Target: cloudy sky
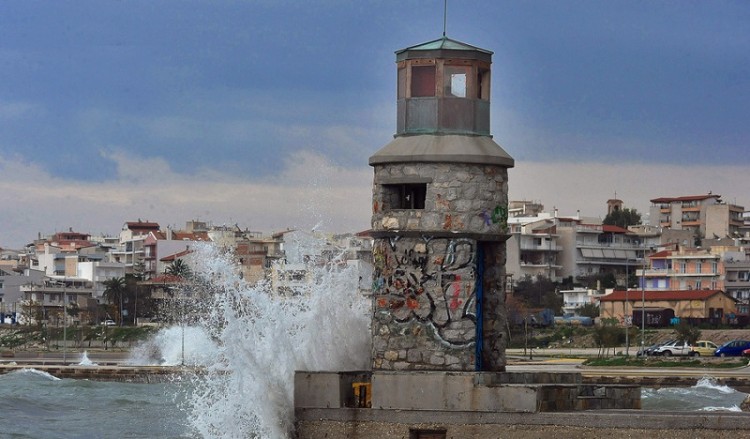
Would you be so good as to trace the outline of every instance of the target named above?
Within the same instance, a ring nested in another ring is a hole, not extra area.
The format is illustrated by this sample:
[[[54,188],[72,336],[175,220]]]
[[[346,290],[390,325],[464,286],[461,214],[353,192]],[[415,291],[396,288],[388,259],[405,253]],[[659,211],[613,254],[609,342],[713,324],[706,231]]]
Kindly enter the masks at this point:
[[[336,231],[359,231],[369,228],[372,171],[366,159],[391,139],[395,129],[395,50],[440,37],[443,29],[443,0],[206,0],[54,1],[6,0],[0,3],[0,247],[19,247],[42,235],[69,229],[92,234],[116,234],[124,222],[141,218],[181,228],[191,218],[263,231],[297,227]],[[448,0],[447,36],[493,51],[492,130],[495,138],[517,161],[510,173],[510,198],[538,201],[565,214],[604,215],[606,200],[616,195],[628,206],[647,212],[650,198],[713,193],[750,208],[750,3],[745,1],[532,0],[526,1]]]

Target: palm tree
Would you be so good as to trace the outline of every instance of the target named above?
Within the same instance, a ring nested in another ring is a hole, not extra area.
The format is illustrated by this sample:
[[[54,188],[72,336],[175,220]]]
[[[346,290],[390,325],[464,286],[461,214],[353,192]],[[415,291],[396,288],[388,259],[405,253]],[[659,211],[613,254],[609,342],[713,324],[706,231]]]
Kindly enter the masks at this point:
[[[104,284],[106,288],[103,294],[109,303],[119,303],[118,317],[119,319],[119,325],[122,326],[122,299],[127,285],[125,277],[120,277],[114,278],[114,277],[105,281]]]
[[[186,279],[190,277],[192,273],[190,267],[181,259],[175,259],[165,270],[165,274],[175,276],[184,279]]]

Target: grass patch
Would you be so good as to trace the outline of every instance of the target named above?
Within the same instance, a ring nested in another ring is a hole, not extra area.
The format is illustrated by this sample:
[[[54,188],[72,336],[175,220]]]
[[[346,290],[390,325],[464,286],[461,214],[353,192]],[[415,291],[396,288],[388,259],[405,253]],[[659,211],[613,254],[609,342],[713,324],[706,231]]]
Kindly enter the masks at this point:
[[[676,367],[699,368],[714,368],[718,369],[743,367],[747,365],[747,362],[742,360],[732,360],[717,362],[704,362],[695,359],[683,360],[665,360],[650,358],[646,359],[638,358],[615,357],[611,358],[595,358],[584,361],[582,365],[597,367],[641,367],[664,368]]]

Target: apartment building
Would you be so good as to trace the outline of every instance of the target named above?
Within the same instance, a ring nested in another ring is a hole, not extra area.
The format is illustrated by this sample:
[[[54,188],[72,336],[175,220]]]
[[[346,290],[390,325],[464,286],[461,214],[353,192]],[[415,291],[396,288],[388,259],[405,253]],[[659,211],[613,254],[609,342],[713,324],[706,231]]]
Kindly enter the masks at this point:
[[[143,221],[139,218],[138,221],[132,221],[124,223],[120,233],[119,248],[111,252],[113,261],[124,264],[126,268],[126,273],[131,274],[145,266],[145,241],[150,232],[158,232],[160,228],[159,224],[155,222]]]
[[[701,290],[705,289],[724,290],[724,265],[721,260],[721,256],[706,249],[680,248],[673,250],[663,250],[651,255],[649,259],[649,268],[642,273],[639,269],[639,276],[642,280],[642,287],[653,290]]]
[[[723,202],[720,195],[709,193],[705,195],[700,195],[673,197],[663,197],[652,199],[649,218],[651,225],[680,230],[690,230],[697,239],[710,238],[737,237],[741,235],[740,230],[745,227],[743,217],[744,207]]]
[[[599,299],[604,295],[602,291],[593,289],[579,288],[574,288],[569,290],[562,290],[558,292],[563,298],[563,304],[562,309],[563,315],[577,315],[577,309],[588,304],[599,305]]]
[[[559,240],[560,236],[556,233],[557,227],[557,220],[544,212],[535,217],[514,217],[508,218],[508,225],[511,237],[506,241],[507,260],[506,265],[506,272],[518,280],[528,276],[534,277],[539,276],[547,277],[555,281],[560,280],[559,270],[563,268],[558,261],[558,256],[562,249]]]
[[[41,318],[53,325],[73,324],[82,321],[86,322],[95,320],[94,315],[97,309],[97,302],[94,296],[94,287],[92,282],[86,279],[63,276],[46,276],[39,282],[33,282],[21,285],[20,290],[24,295],[24,299],[20,304],[20,318],[26,321],[20,323],[32,323]],[[64,308],[77,307],[78,313],[65,313]]]
[[[598,218],[582,218],[578,212],[575,217],[558,216],[557,211],[540,213],[532,217],[508,217],[510,237],[506,243],[507,254],[506,271],[516,279],[520,279],[528,275],[534,277],[540,275],[555,281],[568,277],[576,278],[611,273],[623,284],[629,272],[634,272],[638,267],[642,267],[643,255],[649,248],[640,234],[615,226],[603,225]]]
[[[165,271],[170,263],[163,261],[165,257],[181,253],[195,248],[195,244],[202,243],[211,242],[207,230],[177,230],[167,227],[166,231],[150,231],[143,240],[143,250],[142,259],[143,263],[141,276],[145,279],[149,279],[157,276]]]

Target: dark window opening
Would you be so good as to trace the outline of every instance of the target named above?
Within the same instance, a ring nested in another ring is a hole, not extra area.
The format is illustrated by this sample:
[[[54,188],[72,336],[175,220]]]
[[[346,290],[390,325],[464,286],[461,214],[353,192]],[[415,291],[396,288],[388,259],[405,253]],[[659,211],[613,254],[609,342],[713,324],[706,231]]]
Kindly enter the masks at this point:
[[[478,73],[477,82],[477,98],[484,100],[490,100],[490,70],[486,69],[479,69]]]
[[[406,68],[399,68],[397,75],[398,79],[397,88],[397,97],[400,99],[405,98],[406,90]]]
[[[410,429],[409,434],[409,439],[446,439],[447,429]]]
[[[414,184],[400,184],[384,185],[384,189],[386,190],[387,202],[386,208],[389,207],[392,209],[424,209],[426,196],[426,183],[418,183]]]
[[[435,96],[435,66],[413,66],[411,70],[412,73],[411,78],[411,97],[428,97]]]

